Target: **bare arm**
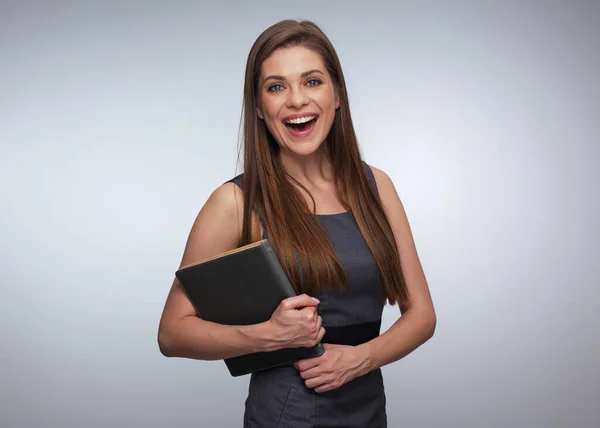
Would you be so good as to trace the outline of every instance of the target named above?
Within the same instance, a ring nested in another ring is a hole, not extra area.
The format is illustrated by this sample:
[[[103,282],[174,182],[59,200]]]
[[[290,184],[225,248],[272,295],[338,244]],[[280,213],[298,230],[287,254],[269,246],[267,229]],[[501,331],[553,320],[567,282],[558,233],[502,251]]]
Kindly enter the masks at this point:
[[[161,353],[166,356],[210,360],[227,358],[270,349],[269,339],[270,333],[268,323],[249,326],[228,326],[209,322],[199,318],[193,306],[176,278],[168,295],[160,321],[158,332],[158,342]],[[200,211],[191,229],[180,266],[202,260],[237,247],[241,233],[243,204],[241,192],[234,183],[226,183],[215,190]],[[260,225],[252,225],[260,228]]]
[[[433,336],[436,324],[436,315],[425,276],[418,256],[413,238],[404,208],[391,179],[381,170],[371,167],[374,173],[386,215],[391,225],[397,246],[410,297],[409,305],[404,310],[401,317],[385,332],[376,338],[359,346],[363,353],[368,371],[378,368],[402,358],[410,353]]]
[[[321,317],[317,314],[316,307],[319,302],[305,294],[284,299],[277,308],[269,320],[259,324],[244,326],[231,326],[214,323],[199,318],[187,295],[176,278],[168,295],[163,311],[158,330],[158,342],[161,353],[166,356],[206,360],[216,360],[234,357],[250,353],[272,351],[288,347],[305,346],[313,346],[319,343],[325,333]],[[243,201],[240,189],[233,183],[226,183],[214,191],[198,215],[191,229],[180,266],[196,262],[230,250],[237,247],[241,237],[243,213]],[[252,214],[252,236],[262,236],[262,227],[255,213]]]

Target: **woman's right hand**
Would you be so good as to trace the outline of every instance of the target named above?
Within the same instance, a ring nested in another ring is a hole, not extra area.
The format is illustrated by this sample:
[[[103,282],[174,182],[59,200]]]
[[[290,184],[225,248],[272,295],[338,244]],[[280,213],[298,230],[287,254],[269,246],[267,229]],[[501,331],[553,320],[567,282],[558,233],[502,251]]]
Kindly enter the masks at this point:
[[[269,320],[274,332],[272,339],[276,342],[275,348],[311,347],[317,345],[322,339],[326,331],[322,326],[322,318],[317,313],[317,306],[321,302],[317,299],[304,294],[284,299],[278,306]]]

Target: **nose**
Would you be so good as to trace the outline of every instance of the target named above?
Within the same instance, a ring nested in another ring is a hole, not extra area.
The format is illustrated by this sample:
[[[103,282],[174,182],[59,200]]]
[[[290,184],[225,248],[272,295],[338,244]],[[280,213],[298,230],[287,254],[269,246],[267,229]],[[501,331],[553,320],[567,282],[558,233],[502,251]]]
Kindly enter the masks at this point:
[[[300,108],[309,103],[309,99],[306,93],[299,87],[292,87],[288,92],[288,96],[286,101],[287,107],[292,108]]]

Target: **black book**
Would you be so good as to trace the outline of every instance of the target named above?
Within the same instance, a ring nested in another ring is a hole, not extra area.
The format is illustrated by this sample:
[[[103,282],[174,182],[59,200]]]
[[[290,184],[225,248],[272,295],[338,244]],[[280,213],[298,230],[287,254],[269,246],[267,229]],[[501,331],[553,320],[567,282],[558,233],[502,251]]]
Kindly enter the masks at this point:
[[[261,323],[269,320],[272,314],[283,299],[295,296],[296,294],[277,257],[268,241],[263,239],[202,261],[181,267],[175,274],[201,319],[227,325],[248,325]],[[322,355],[325,350],[321,343],[313,347],[288,348],[267,352],[252,353],[223,360],[231,375],[238,376]]]

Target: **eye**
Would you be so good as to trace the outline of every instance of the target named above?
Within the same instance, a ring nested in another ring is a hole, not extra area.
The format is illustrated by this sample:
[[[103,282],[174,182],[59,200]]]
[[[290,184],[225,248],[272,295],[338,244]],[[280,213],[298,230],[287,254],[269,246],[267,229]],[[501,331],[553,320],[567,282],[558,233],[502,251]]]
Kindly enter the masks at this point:
[[[322,82],[318,79],[312,79],[307,82],[308,86],[317,86],[321,84]]]
[[[267,90],[270,92],[277,92],[282,90],[283,88],[284,87],[280,84],[275,84],[270,86],[269,86]]]

